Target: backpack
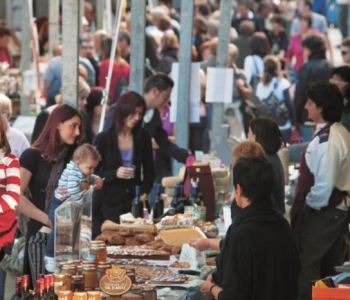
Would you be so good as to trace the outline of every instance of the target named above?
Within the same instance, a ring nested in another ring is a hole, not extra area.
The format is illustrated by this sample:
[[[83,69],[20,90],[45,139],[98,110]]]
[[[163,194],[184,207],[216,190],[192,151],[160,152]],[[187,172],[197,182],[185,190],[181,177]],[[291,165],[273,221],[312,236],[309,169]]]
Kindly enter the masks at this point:
[[[271,92],[266,98],[262,99],[260,99],[260,101],[258,109],[258,113],[259,117],[267,118],[272,120],[276,122],[278,126],[282,126],[283,125],[288,121],[289,117],[289,112],[284,100],[280,101],[275,95],[275,91],[278,85],[277,79],[273,86],[273,90]]]

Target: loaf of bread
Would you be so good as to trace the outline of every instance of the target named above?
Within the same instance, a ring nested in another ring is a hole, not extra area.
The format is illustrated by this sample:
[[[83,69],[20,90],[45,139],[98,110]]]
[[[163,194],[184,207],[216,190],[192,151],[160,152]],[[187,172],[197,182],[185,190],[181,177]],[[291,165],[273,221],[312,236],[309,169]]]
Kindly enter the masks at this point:
[[[137,234],[136,233],[135,238],[138,240],[143,243],[147,243],[153,241],[154,239],[154,235],[147,233],[139,233],[141,234]]]
[[[126,238],[125,241],[125,245],[128,246],[138,246],[143,244],[142,242],[133,237],[128,237],[130,238]]]
[[[145,224],[140,225],[138,224],[125,224],[121,225],[113,222],[109,220],[107,220],[102,224],[101,229],[102,232],[110,230],[112,231],[116,231],[125,230],[125,229],[130,230],[131,234],[142,233],[150,233],[156,235],[157,231],[155,225]]]
[[[108,243],[111,245],[124,245],[125,243],[125,238],[118,234],[114,234],[108,239]]]

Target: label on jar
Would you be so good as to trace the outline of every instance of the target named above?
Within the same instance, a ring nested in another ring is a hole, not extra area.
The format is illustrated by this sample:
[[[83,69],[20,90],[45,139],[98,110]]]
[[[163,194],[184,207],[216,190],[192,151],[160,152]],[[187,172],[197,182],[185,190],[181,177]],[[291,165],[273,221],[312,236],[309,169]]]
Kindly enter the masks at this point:
[[[132,285],[132,282],[130,278],[126,274],[126,270],[118,267],[117,266],[113,266],[112,268],[106,270],[106,275],[104,275],[101,279],[99,284],[102,291],[108,295],[117,296],[124,294],[129,291]]]

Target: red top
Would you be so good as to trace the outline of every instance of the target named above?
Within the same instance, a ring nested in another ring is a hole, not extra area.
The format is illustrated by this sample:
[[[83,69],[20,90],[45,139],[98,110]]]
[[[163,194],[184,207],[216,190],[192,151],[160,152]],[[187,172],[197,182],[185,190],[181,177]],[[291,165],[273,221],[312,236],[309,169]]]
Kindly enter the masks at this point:
[[[129,83],[130,67],[130,65],[126,63],[124,64],[118,64],[114,63],[112,73],[111,83],[110,87],[109,96],[110,101],[114,101],[115,93],[119,82],[122,77],[124,78],[127,84]],[[103,60],[100,64],[99,71],[99,82],[101,87],[105,88],[107,76],[108,76],[109,60],[110,59],[105,59],[107,60]]]
[[[287,62],[291,62],[295,56],[295,62],[293,66],[293,67],[296,71],[300,71],[299,70],[304,63],[303,51],[302,42],[303,38],[301,34],[298,34],[291,37],[290,40],[289,46],[286,54],[286,58]],[[320,35],[319,31],[318,31],[314,29],[310,29],[311,34]]]
[[[20,167],[18,159],[12,154],[8,154],[10,155],[0,156],[0,248],[12,242],[16,231],[17,226],[16,217],[16,213],[15,209],[19,201],[20,197],[20,174],[19,169]]]
[[[12,66],[12,63],[11,56],[7,47],[0,47],[0,62],[7,62],[10,67]]]

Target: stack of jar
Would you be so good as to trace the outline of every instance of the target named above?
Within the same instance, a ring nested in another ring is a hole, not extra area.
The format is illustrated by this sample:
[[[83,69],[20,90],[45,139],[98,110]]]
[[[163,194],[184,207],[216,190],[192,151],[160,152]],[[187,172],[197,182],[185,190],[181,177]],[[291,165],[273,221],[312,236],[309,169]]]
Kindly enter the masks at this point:
[[[82,261],[76,260],[63,263],[60,267],[60,274],[55,275],[55,288],[57,292],[62,291],[83,292],[99,290],[99,282],[106,272],[111,266],[110,264],[106,262],[107,258],[107,253],[105,243],[102,241],[92,241],[90,247],[90,253],[87,260]]]

